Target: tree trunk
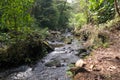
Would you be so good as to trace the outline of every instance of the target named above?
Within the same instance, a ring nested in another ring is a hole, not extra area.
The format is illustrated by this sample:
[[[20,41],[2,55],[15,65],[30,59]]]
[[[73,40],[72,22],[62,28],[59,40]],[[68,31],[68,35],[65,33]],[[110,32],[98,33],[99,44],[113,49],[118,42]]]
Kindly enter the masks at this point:
[[[118,0],[114,0],[114,3],[116,11],[118,14],[119,17],[120,15],[120,13],[118,5]]]
[[[59,20],[58,21],[58,25],[60,21],[60,19],[61,15],[62,16],[67,3],[67,0],[65,0],[62,8],[60,12]],[[61,26],[62,26],[62,25],[61,24]]]

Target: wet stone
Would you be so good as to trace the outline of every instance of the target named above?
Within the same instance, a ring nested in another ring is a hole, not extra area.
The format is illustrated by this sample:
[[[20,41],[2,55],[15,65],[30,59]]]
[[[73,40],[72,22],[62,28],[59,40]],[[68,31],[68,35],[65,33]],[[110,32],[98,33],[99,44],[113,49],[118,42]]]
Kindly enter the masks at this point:
[[[88,51],[85,49],[79,49],[79,53],[83,53]]]
[[[78,56],[82,58],[83,58],[89,54],[86,52],[82,53]]]
[[[58,60],[53,60],[55,61],[50,61],[44,64],[46,65],[44,66],[51,67],[53,66],[60,67],[62,66],[60,61]]]

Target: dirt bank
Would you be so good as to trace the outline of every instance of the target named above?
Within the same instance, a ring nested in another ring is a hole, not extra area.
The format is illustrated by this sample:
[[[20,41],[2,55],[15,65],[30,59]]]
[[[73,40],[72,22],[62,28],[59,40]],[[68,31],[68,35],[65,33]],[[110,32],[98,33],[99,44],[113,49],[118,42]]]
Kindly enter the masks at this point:
[[[86,66],[84,68],[88,71],[86,72],[79,72],[74,76],[74,80],[120,80],[120,31],[115,30],[115,31],[110,32],[110,44],[109,48],[99,48],[95,50],[93,50],[90,56],[86,59],[85,58]]]

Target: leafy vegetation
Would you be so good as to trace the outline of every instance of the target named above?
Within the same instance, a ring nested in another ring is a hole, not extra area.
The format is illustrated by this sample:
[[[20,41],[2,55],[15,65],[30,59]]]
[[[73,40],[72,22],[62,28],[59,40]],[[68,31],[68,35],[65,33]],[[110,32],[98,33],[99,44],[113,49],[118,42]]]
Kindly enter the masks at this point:
[[[44,41],[46,37],[49,33],[48,34],[48,29],[60,29],[64,27],[68,26],[68,25],[70,14],[69,12],[71,8],[67,1],[61,0],[21,0],[1,0],[0,5],[0,66],[10,65],[11,64],[18,65],[22,63],[31,62],[42,57],[47,53],[52,50],[53,50],[52,47],[49,46],[47,42]]]
[[[47,54],[49,52],[53,50],[53,48],[43,41],[41,39],[40,35],[37,34],[33,32],[34,33],[27,34],[26,37],[22,38],[16,38],[19,40],[15,43],[13,43],[9,46],[5,46],[2,48],[0,48],[0,65],[1,67],[5,67],[5,65],[7,69],[7,66],[14,66],[26,63],[31,63],[36,60],[41,58]],[[23,35],[19,35],[21,36],[16,36],[19,37],[23,37]]]
[[[118,3],[119,5],[119,1],[115,0],[85,0],[87,1],[83,0],[75,0],[75,2],[71,5],[73,6],[73,10],[76,10],[72,13],[73,17],[73,18],[70,19],[72,26],[73,24],[75,28],[74,30],[76,35],[80,35],[82,40],[86,41],[87,42],[83,45],[88,48],[89,47],[97,48],[101,46],[104,47],[108,47],[109,43],[109,31],[115,29],[117,25],[117,29],[119,29],[119,26],[116,24],[119,24],[119,18],[116,18],[117,14],[119,15],[119,10],[120,12],[119,8]]]
[[[100,1],[96,0],[86,0],[88,1],[84,0],[74,0],[76,1],[72,4],[73,10],[72,15],[73,13],[73,18],[71,19],[70,20],[73,26],[74,25],[76,27],[81,28],[82,25],[89,23],[96,24],[96,25],[99,24],[104,23],[109,20],[113,19],[115,17],[115,13],[114,0],[98,0]]]
[[[71,8],[70,7],[66,1],[62,0],[48,0],[50,1],[46,0],[36,0],[34,4],[34,6],[32,12],[32,13],[35,18],[37,22],[35,23],[38,23],[39,27],[47,27],[51,29],[55,29],[63,27],[66,27],[68,24],[70,15],[69,12]]]
[[[34,1],[32,0],[21,0],[23,1],[17,0],[9,0],[11,1],[6,0],[2,0],[0,3],[0,14],[1,12],[0,21],[0,30],[4,32],[8,32],[10,30],[23,31],[24,27],[25,29],[29,29],[27,28],[30,27],[33,22],[33,20],[31,16],[30,15],[30,10]]]
[[[100,1],[94,0],[89,0],[90,5],[89,3],[89,9],[91,13],[91,17],[92,15],[91,19],[92,17],[94,21],[95,20],[99,25],[99,23],[103,23],[107,21],[108,20],[110,20],[114,18],[115,14],[114,1],[115,0],[98,0]]]

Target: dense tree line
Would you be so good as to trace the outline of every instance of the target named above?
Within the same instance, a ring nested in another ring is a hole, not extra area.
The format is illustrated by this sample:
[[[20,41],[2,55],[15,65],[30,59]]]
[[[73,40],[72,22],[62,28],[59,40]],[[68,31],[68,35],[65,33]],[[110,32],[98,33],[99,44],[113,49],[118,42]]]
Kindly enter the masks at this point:
[[[68,25],[69,21],[70,13],[70,9],[71,9],[67,1],[63,0],[48,0],[50,1],[46,0],[36,0],[35,4],[34,5],[32,14],[33,14],[36,19],[38,24],[40,25],[38,26],[45,27],[49,27],[51,29],[56,29],[62,27],[66,27]]]
[[[38,27],[43,27],[43,28],[47,27],[51,29],[55,29],[55,28],[57,29],[59,27],[66,27],[68,24],[69,20],[68,20],[70,16],[69,15],[70,11],[69,13],[70,7],[67,1],[65,0],[2,0],[0,3],[0,30],[4,31],[13,30],[21,30],[22,32],[22,28],[28,28],[32,26],[35,27],[35,25],[40,26]]]

